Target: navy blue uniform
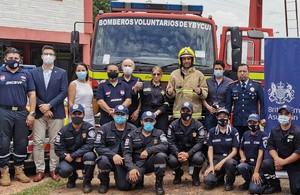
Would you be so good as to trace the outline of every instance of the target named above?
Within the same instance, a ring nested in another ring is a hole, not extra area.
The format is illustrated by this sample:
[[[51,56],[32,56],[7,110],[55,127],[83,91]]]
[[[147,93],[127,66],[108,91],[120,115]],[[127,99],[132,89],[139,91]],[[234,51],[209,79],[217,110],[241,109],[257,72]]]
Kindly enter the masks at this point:
[[[18,165],[22,164],[27,157],[27,151],[28,139],[27,137],[29,133],[28,127],[26,124],[26,119],[28,115],[26,108],[28,92],[35,91],[35,86],[31,74],[25,70],[19,69],[14,73],[13,73],[6,69],[6,65],[0,68],[0,132],[1,136],[0,139],[0,167],[4,167],[8,165],[10,157],[10,142],[13,138],[14,142],[13,160],[15,164]]]
[[[94,146],[97,155],[99,156],[98,159],[99,177],[102,185],[106,185],[108,189],[109,183],[109,173],[112,169],[114,172],[115,182],[118,189],[121,190],[130,190],[130,183],[123,179],[126,177],[127,171],[125,165],[115,165],[113,161],[113,157],[117,154],[123,157],[124,149],[125,139],[130,132],[136,129],[136,127],[130,123],[126,123],[126,128],[122,131],[118,131],[116,128],[115,123],[116,122],[112,121],[101,126],[100,130],[97,134]]]
[[[95,166],[95,162],[96,156],[93,151],[94,141],[95,141],[96,133],[93,125],[83,121],[80,131],[76,131],[71,123],[68,124],[61,129],[56,137],[55,142],[55,152],[59,159],[59,163],[56,168],[56,172],[62,177],[65,178],[76,175],[77,176],[76,170],[84,168],[85,177],[85,182],[90,182],[92,179]],[[70,154],[74,161],[70,162],[65,160],[65,153]],[[81,162],[77,162],[75,161],[77,157],[81,157]]]
[[[166,96],[166,87],[161,84],[159,86],[155,86],[151,81],[147,82],[144,82],[142,87],[139,91],[141,99],[141,112],[139,113],[143,113],[147,111],[150,111],[154,113],[155,111],[159,110],[163,113],[159,114],[156,118],[156,121],[155,128],[160,129],[166,132],[168,127],[168,116],[167,109],[169,105],[168,100]]]
[[[240,172],[246,183],[247,185],[251,184],[249,189],[252,194],[253,190],[255,193],[258,190],[255,184],[251,182],[252,175],[253,175],[257,160],[258,156],[259,150],[265,151],[267,146],[267,135],[262,131],[258,131],[255,135],[251,135],[251,131],[246,131],[243,136],[241,140],[240,149],[242,149],[244,152],[246,158],[246,162],[244,163],[240,163],[237,168],[239,172]],[[261,171],[260,173],[261,177],[263,176]]]
[[[102,83],[100,83],[97,90],[96,97],[97,101],[101,99],[103,99],[110,108],[115,108],[115,106],[120,105],[128,98],[131,98],[131,91],[128,85],[124,82],[118,81],[117,85],[115,87],[107,80],[106,82]],[[108,122],[113,121],[113,118],[105,111],[100,107],[101,118],[100,119],[100,125],[102,125]]]
[[[207,142],[207,145],[213,147],[213,162],[215,166],[218,163],[228,155],[232,152],[232,148],[235,147],[235,148],[239,148],[239,135],[237,129],[229,126],[224,134],[220,131],[218,127],[213,128],[209,130]],[[205,177],[204,181],[206,185],[211,186],[224,181],[224,176],[226,173],[226,181],[227,183],[232,185],[234,183],[235,179],[235,175],[237,162],[235,159],[231,158],[232,159],[228,159],[222,167],[220,171],[215,171],[215,175],[211,172]]]
[[[248,130],[248,125],[247,121],[250,114],[256,113],[260,113],[260,119],[265,119],[264,100],[264,95],[263,90],[261,84],[250,79],[249,79],[244,91],[242,88],[241,83],[242,82],[236,81],[229,86],[227,94],[226,103],[226,108],[231,114],[232,106],[234,106],[233,115],[233,126],[237,128],[239,132],[241,138],[245,131]],[[259,108],[258,104],[260,104],[260,110],[257,109]]]
[[[288,157],[294,153],[300,156],[300,127],[292,124],[292,125],[288,131],[283,131],[279,125],[272,129],[269,136],[268,141],[268,145],[267,147],[268,151],[272,150],[276,150],[280,158],[284,159]],[[285,165],[284,167],[287,171],[289,178],[290,189],[291,193],[296,194],[300,194],[300,159],[290,164]],[[281,189],[279,179],[275,175],[275,168],[273,159],[267,159],[263,161],[262,170],[266,179],[270,185],[276,189]]]
[[[137,169],[140,173],[138,182],[143,182],[144,174],[148,173],[155,172],[156,178],[161,178],[164,176],[166,165],[167,157],[166,153],[168,148],[168,142],[166,137],[162,130],[156,129],[154,128],[150,136],[146,137],[142,134],[142,127],[141,127],[129,133],[125,141],[124,152],[124,157],[125,165],[130,172],[133,169]],[[140,155],[145,149],[148,153],[147,159],[140,159]],[[130,181],[128,174],[126,178]]]

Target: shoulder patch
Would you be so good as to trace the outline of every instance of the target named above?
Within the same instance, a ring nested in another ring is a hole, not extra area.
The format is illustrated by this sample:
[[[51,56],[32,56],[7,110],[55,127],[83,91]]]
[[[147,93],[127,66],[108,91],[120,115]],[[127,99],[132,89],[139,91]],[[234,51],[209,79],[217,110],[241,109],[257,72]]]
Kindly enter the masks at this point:
[[[229,85],[234,84],[238,82],[238,80],[235,80],[231,82],[230,81]]]
[[[94,138],[96,136],[96,132],[94,130],[90,130],[88,133],[88,135],[92,138]]]
[[[55,142],[59,143],[60,141],[60,135],[57,135],[55,139]]]

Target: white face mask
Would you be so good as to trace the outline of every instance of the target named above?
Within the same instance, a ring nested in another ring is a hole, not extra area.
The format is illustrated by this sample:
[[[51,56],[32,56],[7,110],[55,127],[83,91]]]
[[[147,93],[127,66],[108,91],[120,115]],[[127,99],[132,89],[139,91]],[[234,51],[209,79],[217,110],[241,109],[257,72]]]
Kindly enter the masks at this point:
[[[52,65],[54,63],[55,57],[53,56],[48,55],[44,55],[42,56],[43,64],[48,65]]]
[[[124,67],[123,70],[124,74],[129,75],[131,75],[133,71],[131,67]]]

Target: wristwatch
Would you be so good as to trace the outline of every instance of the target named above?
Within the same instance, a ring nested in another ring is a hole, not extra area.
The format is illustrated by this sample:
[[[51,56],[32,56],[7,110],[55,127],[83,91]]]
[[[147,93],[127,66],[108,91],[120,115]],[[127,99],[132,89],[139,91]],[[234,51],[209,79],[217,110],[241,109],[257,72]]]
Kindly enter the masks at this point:
[[[36,112],[33,111],[28,114],[32,115],[34,118],[36,116]]]

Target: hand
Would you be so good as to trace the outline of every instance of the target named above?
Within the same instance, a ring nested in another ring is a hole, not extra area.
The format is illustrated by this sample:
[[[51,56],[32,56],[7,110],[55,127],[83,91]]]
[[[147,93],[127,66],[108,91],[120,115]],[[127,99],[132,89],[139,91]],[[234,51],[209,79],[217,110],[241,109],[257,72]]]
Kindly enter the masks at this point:
[[[138,82],[134,85],[134,89],[137,91],[141,88],[143,87],[143,82],[142,82],[138,80]]]
[[[266,125],[266,120],[265,119],[261,119],[260,122],[261,125],[265,127]]]
[[[222,160],[215,166],[215,171],[217,171],[221,170],[221,169],[225,162],[226,161]]]
[[[179,162],[183,162],[187,161],[188,157],[189,157],[188,153],[184,152],[180,152],[178,155],[178,160]]]
[[[194,92],[198,94],[199,96],[202,92],[202,89],[200,87],[196,87],[195,89],[194,87]]]
[[[262,180],[259,174],[260,173],[253,173],[252,177],[252,181],[256,184],[258,185],[259,184],[263,181]]]
[[[138,176],[140,175],[138,170],[136,169],[132,169],[129,173],[129,180],[133,182],[137,182],[138,180]]]
[[[45,116],[49,118],[53,118],[53,116],[54,116],[52,111],[50,110],[49,110],[45,112],[44,115]]]
[[[77,162],[81,162],[82,160],[82,158],[80,157],[78,157],[74,160]]]
[[[123,160],[124,158],[117,154],[113,156],[113,161],[115,165],[122,165],[123,164]]]
[[[73,160],[73,159],[70,154],[66,153],[65,154],[65,160],[69,162],[72,162]]]
[[[51,109],[50,106],[50,104],[42,104],[39,106],[39,110],[43,113],[44,113]]]
[[[34,122],[35,118],[35,117],[30,114],[29,113],[26,119],[26,125],[31,128]]]
[[[140,155],[141,160],[142,159],[146,159],[148,157],[148,153],[145,149]]]
[[[207,108],[211,115],[212,114],[213,114],[217,112],[217,111],[218,110],[213,107],[209,105]]]
[[[173,95],[172,94],[174,90],[175,89],[171,86],[168,86],[167,88],[167,92],[169,95]]]
[[[113,108],[109,108],[108,114],[113,117],[114,113],[114,109]]]
[[[131,122],[132,121],[136,121],[137,120],[139,116],[139,111],[140,113],[139,109],[136,109],[132,114],[130,117]]]
[[[241,158],[240,161],[241,163],[245,163],[246,159],[247,158]]]
[[[286,165],[285,159],[283,159],[279,157],[277,158],[275,158],[274,161],[275,166],[277,166],[284,167],[282,166]]]
[[[105,83],[107,81],[104,79],[102,80],[101,80],[99,84]]]
[[[213,165],[209,167],[208,167],[204,173],[204,176],[207,176],[211,171],[213,175],[214,173],[214,171],[215,169]]]

